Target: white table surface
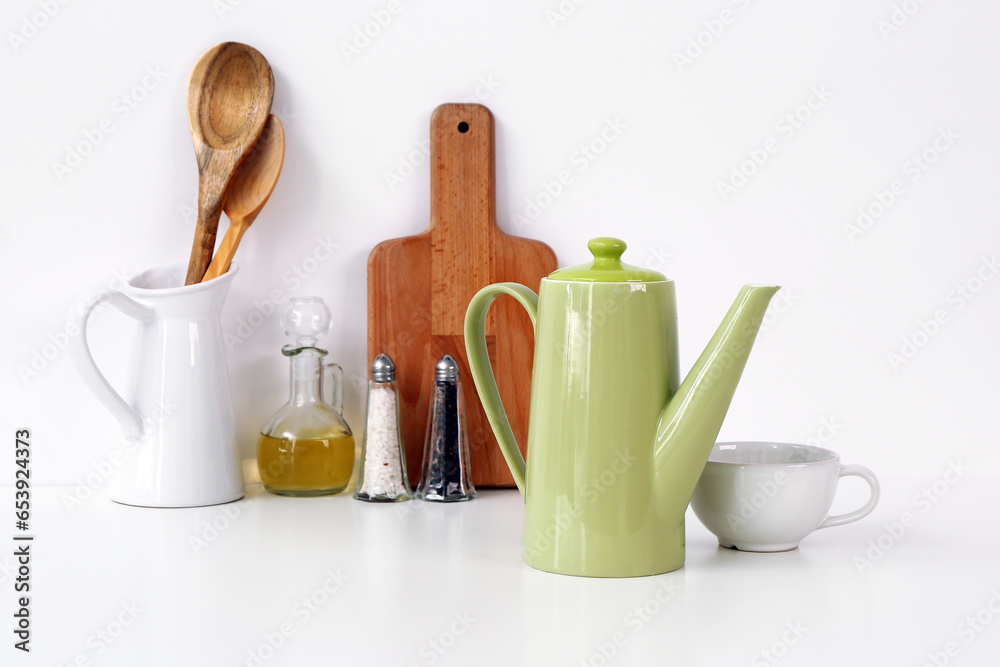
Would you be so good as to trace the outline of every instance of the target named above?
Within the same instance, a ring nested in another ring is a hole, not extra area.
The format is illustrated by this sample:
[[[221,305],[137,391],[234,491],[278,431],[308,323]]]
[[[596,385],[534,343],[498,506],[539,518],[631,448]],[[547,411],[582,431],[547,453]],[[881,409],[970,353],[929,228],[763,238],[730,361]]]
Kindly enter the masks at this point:
[[[537,572],[521,563],[522,500],[516,491],[483,491],[474,502],[449,505],[414,502],[392,505],[363,504],[345,496],[311,499],[277,498],[251,483],[243,500],[229,505],[184,510],[154,510],[115,505],[101,488],[70,512],[63,505],[68,488],[35,488],[32,524],[32,653],[14,651],[9,628],[0,664],[163,666],[452,665],[916,665],[933,664],[1000,665],[1000,532],[994,511],[1000,506],[997,478],[964,476],[931,504],[914,504],[914,496],[941,479],[883,478],[883,500],[876,512],[860,522],[811,534],[797,551],[756,555],[721,549],[689,510],[686,567],[674,573],[637,579],[584,579]],[[9,627],[15,603],[12,547],[0,551],[0,609]],[[879,540],[892,546],[861,573],[856,562]],[[915,519],[897,540],[885,528],[907,512]]]

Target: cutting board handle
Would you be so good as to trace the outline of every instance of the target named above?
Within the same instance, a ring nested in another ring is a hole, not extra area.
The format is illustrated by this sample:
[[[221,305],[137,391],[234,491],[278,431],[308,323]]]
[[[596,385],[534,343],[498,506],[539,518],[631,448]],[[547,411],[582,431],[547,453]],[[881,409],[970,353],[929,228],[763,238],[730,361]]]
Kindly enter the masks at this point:
[[[445,235],[452,231],[451,226],[458,225],[462,233],[490,233],[496,228],[495,203],[495,134],[494,117],[488,108],[479,104],[443,104],[436,108],[431,117],[431,218],[430,225],[432,233],[439,230]]]
[[[491,251],[500,235],[495,215],[494,118],[489,109],[479,104],[443,104],[435,109],[431,118],[431,218],[428,231],[431,239],[432,335],[462,335],[465,308],[478,289],[491,283],[493,264],[496,260]],[[493,317],[487,324],[488,333],[496,334]]]

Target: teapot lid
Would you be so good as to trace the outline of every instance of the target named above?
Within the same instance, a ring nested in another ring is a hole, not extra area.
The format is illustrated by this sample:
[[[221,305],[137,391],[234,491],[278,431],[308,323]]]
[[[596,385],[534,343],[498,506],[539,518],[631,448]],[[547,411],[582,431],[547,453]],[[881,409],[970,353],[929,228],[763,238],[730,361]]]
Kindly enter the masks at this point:
[[[551,280],[593,282],[663,282],[667,280],[665,276],[655,271],[622,263],[620,259],[627,246],[623,240],[609,237],[600,237],[589,240],[588,247],[594,256],[594,261],[557,270],[547,277]]]

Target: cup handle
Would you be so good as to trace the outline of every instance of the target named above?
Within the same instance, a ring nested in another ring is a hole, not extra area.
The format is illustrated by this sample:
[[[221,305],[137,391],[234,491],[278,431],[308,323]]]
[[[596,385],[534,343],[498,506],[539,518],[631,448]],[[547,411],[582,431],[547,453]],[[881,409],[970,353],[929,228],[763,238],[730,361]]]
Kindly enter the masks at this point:
[[[515,283],[499,283],[482,288],[471,300],[467,310],[464,328],[464,335],[470,371],[485,412],[519,491],[524,496],[525,488],[526,464],[518,446],[503,405],[487,351],[485,328],[488,309],[497,296],[510,295],[528,312],[533,329],[536,325],[538,296],[528,287]]]
[[[152,319],[154,314],[151,308],[135,301],[118,291],[106,289],[78,301],[71,311],[68,320],[79,333],[72,338],[73,358],[78,371],[84,382],[101,403],[109,410],[119,423],[124,434],[141,434],[143,430],[143,421],[141,415],[120,396],[97,367],[90,350],[87,339],[87,325],[93,311],[102,303],[108,302],[123,313],[140,321]]]
[[[861,519],[871,513],[877,505],[880,495],[880,485],[874,473],[869,469],[860,465],[843,465],[840,469],[839,477],[855,476],[860,477],[868,483],[871,491],[871,496],[864,506],[855,511],[833,516],[828,516],[820,525],[818,529],[842,525]]]

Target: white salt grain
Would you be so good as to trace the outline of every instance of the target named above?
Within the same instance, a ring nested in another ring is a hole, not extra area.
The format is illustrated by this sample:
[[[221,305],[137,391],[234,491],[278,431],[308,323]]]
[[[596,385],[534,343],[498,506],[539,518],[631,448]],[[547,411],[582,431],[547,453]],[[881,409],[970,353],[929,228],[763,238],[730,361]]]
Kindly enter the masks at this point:
[[[365,440],[362,484],[358,492],[371,498],[382,498],[391,499],[407,493],[403,480],[399,434],[397,419],[396,394],[390,382],[383,385],[374,384],[368,393],[369,401]]]

